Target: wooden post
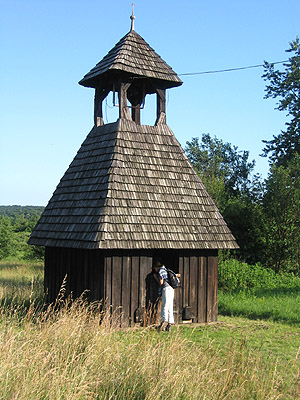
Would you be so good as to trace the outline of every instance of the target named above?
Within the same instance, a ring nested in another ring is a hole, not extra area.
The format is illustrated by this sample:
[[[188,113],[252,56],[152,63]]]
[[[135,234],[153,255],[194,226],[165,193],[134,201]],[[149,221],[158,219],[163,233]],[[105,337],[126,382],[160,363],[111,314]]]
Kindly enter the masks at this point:
[[[122,82],[120,83],[119,84],[119,88],[118,92],[119,100],[119,118],[123,118],[131,120],[131,118],[129,110],[127,104],[127,91],[130,86],[130,83],[126,83]]]
[[[139,126],[141,123],[140,112],[140,108],[141,104],[136,104],[132,106],[132,120],[136,122]]]
[[[166,90],[164,89],[156,89],[157,95],[157,118],[155,124],[156,125],[162,124],[166,124]]]
[[[100,88],[96,88],[95,92],[94,105],[94,124],[96,127],[104,125],[103,124],[103,119],[102,102],[109,92],[109,90],[102,88],[98,87]]]
[[[139,91],[139,92],[129,95],[128,98],[132,106],[131,112],[132,120],[136,122],[139,126],[141,123],[141,111],[140,113],[142,103],[143,103],[145,96],[145,94]]]

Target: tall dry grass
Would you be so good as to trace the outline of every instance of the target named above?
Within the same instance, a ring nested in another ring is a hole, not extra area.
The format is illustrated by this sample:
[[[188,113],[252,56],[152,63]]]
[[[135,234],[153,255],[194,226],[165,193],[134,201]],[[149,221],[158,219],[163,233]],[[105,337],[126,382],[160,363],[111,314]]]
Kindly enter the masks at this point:
[[[5,308],[10,307],[27,309],[32,301],[42,303],[44,299],[43,289],[44,285],[44,279],[43,264],[38,264],[10,263],[0,262],[0,306]]]
[[[27,314],[21,317],[13,307],[1,309],[0,322],[0,399],[37,400],[122,399],[261,399],[289,399],[299,398],[300,392],[296,382],[299,377],[299,370],[296,359],[288,366],[291,372],[290,382],[286,382],[274,363],[264,361],[258,352],[249,351],[243,342],[238,348],[233,342],[228,342],[226,348],[220,348],[213,343],[205,341],[196,344],[181,335],[179,327],[170,334],[157,332],[151,328],[119,329],[119,319],[108,311],[102,312],[97,304],[87,305],[80,299],[73,302],[66,302],[58,307],[49,307],[45,310],[36,311],[33,304],[30,304]]]

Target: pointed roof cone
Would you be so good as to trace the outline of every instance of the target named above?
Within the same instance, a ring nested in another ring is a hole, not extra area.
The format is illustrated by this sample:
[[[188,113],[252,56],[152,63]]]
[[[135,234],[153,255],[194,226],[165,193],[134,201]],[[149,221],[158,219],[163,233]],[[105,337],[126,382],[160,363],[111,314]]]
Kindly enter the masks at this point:
[[[218,210],[174,135],[163,119],[154,126],[141,125],[121,115],[117,122],[93,127],[59,184],[31,235],[29,244],[51,247],[63,247],[89,249],[229,249],[239,248],[234,238]],[[133,29],[79,82],[84,86],[92,87],[107,92],[116,84],[136,80],[135,84],[143,87],[143,94],[157,92],[183,84],[177,75]]]
[[[131,77],[138,77],[151,78],[160,81],[160,87],[164,89],[179,86],[183,83],[173,70],[148,44],[136,31],[132,30],[124,36],[109,52],[94,68],[89,71],[79,83],[83,86],[97,88],[102,77],[108,78],[113,74],[122,72],[127,74]]]

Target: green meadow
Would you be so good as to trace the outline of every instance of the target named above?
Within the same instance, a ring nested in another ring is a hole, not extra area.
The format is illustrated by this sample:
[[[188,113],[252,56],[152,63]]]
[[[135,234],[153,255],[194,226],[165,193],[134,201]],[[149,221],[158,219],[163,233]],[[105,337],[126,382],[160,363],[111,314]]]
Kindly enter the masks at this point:
[[[219,317],[217,323],[175,326],[170,334],[166,332],[158,333],[153,327],[120,329],[118,317],[102,311],[97,303],[87,305],[80,299],[73,302],[67,302],[56,308],[43,306],[43,265],[25,264],[0,264],[0,343],[1,348],[0,369],[0,399],[40,400],[81,399],[266,399],[300,399],[300,341],[299,306],[299,278],[289,275],[279,278],[267,275],[258,276],[246,285],[244,281],[229,277],[238,267],[242,275],[249,266],[220,263]],[[259,275],[259,267],[255,266],[255,273]]]

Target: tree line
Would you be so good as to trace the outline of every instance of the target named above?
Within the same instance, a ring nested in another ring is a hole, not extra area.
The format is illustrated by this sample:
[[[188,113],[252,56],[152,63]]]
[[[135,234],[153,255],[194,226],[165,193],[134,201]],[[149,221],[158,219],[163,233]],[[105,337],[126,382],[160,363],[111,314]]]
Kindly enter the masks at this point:
[[[269,172],[267,178],[263,180],[260,175],[254,174],[255,160],[249,161],[249,151],[240,151],[234,146],[208,134],[203,134],[201,139],[194,138],[186,144],[186,152],[191,162],[223,215],[231,230],[236,238],[240,248],[236,253],[236,257],[249,263],[260,263],[265,266],[273,268],[275,272],[284,271],[300,274],[300,225],[299,221],[300,209],[300,56],[300,45],[298,37],[291,44],[287,51],[290,55],[289,59],[283,66],[283,70],[274,69],[274,65],[265,61],[263,79],[267,82],[265,99],[274,98],[278,101],[276,109],[280,111],[285,111],[287,116],[286,129],[274,135],[272,141],[263,140],[265,146],[262,150],[262,156],[268,157],[269,165]]]
[[[273,268],[275,272],[285,271],[300,274],[300,225],[299,221],[300,207],[300,44],[297,36],[287,51],[290,55],[289,59],[283,66],[283,70],[275,69],[273,64],[265,62],[263,78],[266,82],[266,98],[277,98],[277,110],[287,112],[286,130],[274,135],[271,141],[263,140],[265,146],[262,150],[262,156],[267,157],[269,161],[269,172],[267,178],[263,180],[259,174],[254,174],[255,160],[249,161],[249,151],[239,151],[238,147],[205,133],[201,138],[194,138],[186,144],[185,150],[190,160],[219,209],[237,240],[240,247],[235,253],[235,257],[250,264],[259,263],[264,266]],[[42,212],[43,207],[0,206],[0,260],[11,257],[26,259],[42,259],[44,248],[26,245],[31,232]]]
[[[32,231],[43,211],[44,207],[38,206],[18,206],[14,205],[12,206],[0,206],[0,260],[6,259],[31,260],[40,260],[43,258],[44,250],[42,247],[34,246],[29,246],[27,242]]]

